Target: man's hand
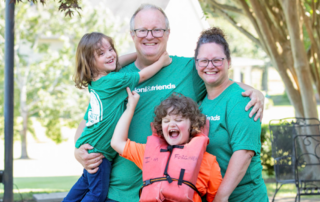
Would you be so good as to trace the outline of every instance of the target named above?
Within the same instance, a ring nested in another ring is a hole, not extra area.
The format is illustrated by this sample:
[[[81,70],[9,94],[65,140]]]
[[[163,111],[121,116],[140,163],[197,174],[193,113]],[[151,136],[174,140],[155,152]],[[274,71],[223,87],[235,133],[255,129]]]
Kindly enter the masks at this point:
[[[99,168],[98,166],[101,164],[102,160],[104,157],[101,153],[88,153],[88,149],[89,150],[94,148],[92,146],[88,144],[84,144],[77,149],[75,149],[74,155],[77,160],[88,172],[88,173],[92,174],[97,172]]]
[[[247,105],[245,109],[247,112],[253,105],[253,108],[249,115],[250,118],[255,114],[254,120],[257,121],[260,116],[260,122],[262,122],[264,106],[264,102],[265,96],[259,90],[253,89],[249,89],[242,93],[243,96],[250,97],[251,99],[251,100]]]

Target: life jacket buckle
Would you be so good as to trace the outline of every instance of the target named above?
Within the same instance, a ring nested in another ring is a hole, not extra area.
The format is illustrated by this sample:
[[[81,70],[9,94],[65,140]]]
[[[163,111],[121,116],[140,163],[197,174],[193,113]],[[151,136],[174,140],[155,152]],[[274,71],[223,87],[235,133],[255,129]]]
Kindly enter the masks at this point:
[[[150,179],[145,181],[145,186],[150,185],[151,184],[151,180]]]

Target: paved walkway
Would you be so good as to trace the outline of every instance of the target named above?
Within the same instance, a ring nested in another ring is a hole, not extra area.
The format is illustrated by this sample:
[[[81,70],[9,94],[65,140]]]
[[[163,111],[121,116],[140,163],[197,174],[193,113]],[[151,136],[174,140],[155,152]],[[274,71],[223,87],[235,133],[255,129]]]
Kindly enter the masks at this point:
[[[295,197],[276,197],[275,202],[295,202]],[[303,197],[299,198],[302,199],[299,201],[304,202],[317,202],[315,201],[319,202],[320,200],[320,196],[319,194],[319,198],[317,198],[307,199]],[[272,197],[269,197],[269,201],[271,202],[272,201]]]
[[[67,192],[63,192],[59,193],[43,194],[34,194],[34,197],[35,201],[40,202],[56,202],[60,201],[66,196]],[[295,198],[293,197],[288,197],[290,198],[284,197],[276,197],[276,198],[275,202],[295,202]],[[320,201],[320,197],[319,195],[319,199],[306,199],[302,197],[301,198],[301,202],[313,202]],[[272,197],[269,197],[269,201],[271,202],[272,201]]]

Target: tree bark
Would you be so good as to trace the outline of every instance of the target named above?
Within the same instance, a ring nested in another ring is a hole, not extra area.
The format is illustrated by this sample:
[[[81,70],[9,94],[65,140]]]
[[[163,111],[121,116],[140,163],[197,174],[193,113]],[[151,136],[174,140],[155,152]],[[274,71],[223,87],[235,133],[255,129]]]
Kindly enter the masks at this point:
[[[27,151],[27,132],[28,114],[26,105],[27,97],[27,88],[24,81],[23,80],[20,90],[20,111],[22,119],[23,125],[21,131],[20,129],[21,143],[21,159],[29,159],[29,157]]]
[[[284,58],[285,57],[284,52],[279,52],[279,50],[277,50],[276,43],[273,39],[271,31],[269,28],[270,27],[265,19],[265,17],[261,12],[262,9],[258,1],[252,0],[250,0],[252,7],[253,10],[256,16],[257,22],[260,29],[263,34],[263,40],[265,40],[270,54],[270,56],[284,83],[286,87],[286,89],[288,96],[296,111],[297,116],[302,117],[304,116],[304,112],[300,94],[298,89],[295,89],[293,82],[290,78],[287,71],[287,70],[291,68],[287,66],[286,61]],[[283,51],[285,50],[284,48]]]
[[[294,62],[294,67],[296,71],[298,79],[300,86],[300,90],[304,112],[305,117],[312,118],[318,118],[317,107],[315,97],[313,91],[312,80],[309,69],[309,65],[307,57],[306,51],[300,51],[305,49],[302,39],[302,30],[301,23],[299,20],[298,0],[280,0],[285,16],[290,37],[290,41],[291,45]]]

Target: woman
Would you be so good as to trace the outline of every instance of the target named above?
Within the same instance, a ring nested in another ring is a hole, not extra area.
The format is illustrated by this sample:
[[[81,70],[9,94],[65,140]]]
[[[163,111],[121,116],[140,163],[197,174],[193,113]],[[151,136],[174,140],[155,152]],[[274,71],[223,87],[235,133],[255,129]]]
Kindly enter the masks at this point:
[[[268,202],[267,191],[261,174],[262,168],[260,158],[261,143],[260,138],[261,128],[260,121],[255,121],[249,117],[249,111],[245,111],[244,108],[248,102],[249,98],[241,96],[242,89],[234,82],[228,79],[228,71],[231,62],[229,46],[221,29],[217,28],[213,28],[203,32],[199,38],[195,52],[196,67],[199,75],[205,83],[207,94],[201,105],[202,111],[210,121],[210,132],[209,134],[210,142],[207,148],[208,152],[216,156],[221,169],[223,180],[219,188],[216,196],[213,202],[228,201],[233,201],[237,202],[244,201],[252,201],[257,202],[264,201]]]

